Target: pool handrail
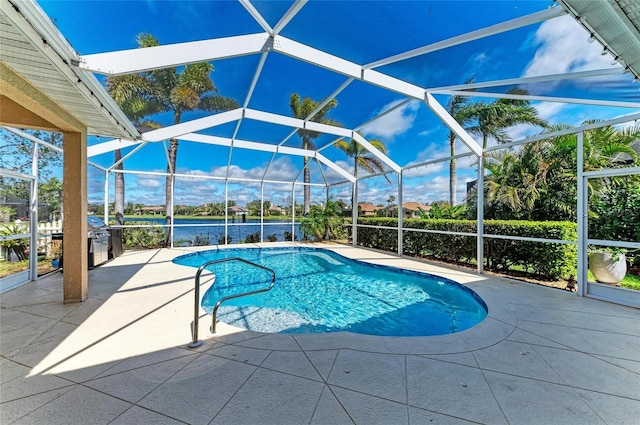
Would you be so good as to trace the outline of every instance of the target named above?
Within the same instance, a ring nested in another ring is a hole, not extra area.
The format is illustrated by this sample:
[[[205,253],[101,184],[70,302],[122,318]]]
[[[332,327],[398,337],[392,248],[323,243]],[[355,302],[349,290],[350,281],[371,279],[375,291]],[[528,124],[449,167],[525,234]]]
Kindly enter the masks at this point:
[[[194,310],[194,316],[192,338],[192,342],[189,343],[188,348],[194,348],[200,346],[203,341],[198,339],[199,312],[200,310],[200,277],[203,271],[209,266],[214,264],[232,261],[239,261],[248,265],[262,269],[270,273],[272,277],[270,285],[266,288],[262,288],[257,290],[235,294],[225,296],[219,299],[215,305],[212,312],[212,324],[210,330],[211,335],[216,333],[216,321],[217,311],[221,304],[227,300],[255,294],[268,291],[272,289],[275,283],[275,272],[271,269],[266,267],[238,257],[228,257],[230,258],[219,259],[206,262],[199,267],[195,277]],[[215,280],[213,285],[215,285]]]

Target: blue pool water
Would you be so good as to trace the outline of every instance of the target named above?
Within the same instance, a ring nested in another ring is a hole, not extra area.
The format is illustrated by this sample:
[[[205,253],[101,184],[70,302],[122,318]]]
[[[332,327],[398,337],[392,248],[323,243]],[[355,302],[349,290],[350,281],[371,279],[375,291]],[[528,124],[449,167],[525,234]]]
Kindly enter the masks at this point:
[[[295,247],[291,248],[253,248],[214,250],[184,255],[172,260],[177,264],[198,267],[208,261],[232,257],[239,257],[273,269],[276,274],[275,286],[271,291],[225,301],[218,310],[218,320],[232,325],[261,332],[280,333],[312,333],[346,331],[363,334],[393,336],[422,336],[448,334],[468,329],[483,320],[487,314],[487,306],[475,292],[453,281],[428,274],[375,265],[345,258],[331,251],[317,248]],[[223,296],[269,286],[271,275],[263,270],[236,261],[216,264],[206,268],[215,274],[215,285],[207,284],[208,289],[202,298],[202,306],[209,314],[217,301]],[[207,281],[208,274],[203,272],[202,281]]]

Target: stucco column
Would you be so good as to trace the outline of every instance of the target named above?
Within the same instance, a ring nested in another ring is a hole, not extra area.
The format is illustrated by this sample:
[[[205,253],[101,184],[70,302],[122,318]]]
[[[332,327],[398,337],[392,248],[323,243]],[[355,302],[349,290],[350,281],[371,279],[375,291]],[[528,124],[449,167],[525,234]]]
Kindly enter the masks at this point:
[[[86,299],[88,292],[88,228],[86,216],[87,202],[87,138],[86,133],[74,132],[63,132],[63,147],[64,151],[63,166],[63,230],[64,234],[63,243],[63,281],[64,303],[80,302]]]

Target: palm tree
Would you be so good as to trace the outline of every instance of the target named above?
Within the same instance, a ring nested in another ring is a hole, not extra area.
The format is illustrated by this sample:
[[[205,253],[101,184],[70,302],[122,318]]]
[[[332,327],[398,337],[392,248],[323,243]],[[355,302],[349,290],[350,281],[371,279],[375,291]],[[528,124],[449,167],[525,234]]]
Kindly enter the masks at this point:
[[[319,107],[320,103],[308,97],[301,99],[297,93],[292,93],[290,97],[290,108],[294,117],[303,120],[310,119],[311,121],[325,124],[340,125],[338,122],[327,117],[328,113],[337,106],[337,101],[333,98],[312,116],[310,115]],[[304,190],[304,205],[303,214],[308,214],[310,210],[310,176],[308,164],[309,158],[303,156]],[[302,141],[302,149],[314,149],[313,140],[317,138],[321,133],[304,129],[299,129],[297,132]]]
[[[494,102],[488,102],[480,101],[464,107],[459,111],[461,119],[473,124],[464,128],[469,132],[482,137],[483,143],[483,149],[486,149],[490,137],[494,139],[499,143],[507,143],[512,140],[505,130],[510,127],[519,124],[529,124],[547,128],[547,123],[538,116],[537,111],[528,100],[500,99]],[[513,88],[506,93],[511,94],[529,94],[526,90],[518,88]]]
[[[361,167],[371,174],[384,171],[384,166],[381,160],[370,152],[360,144],[353,139],[347,141],[342,139],[334,143],[334,146],[343,151],[349,158],[353,158],[354,164],[353,174],[357,180],[358,174],[358,167]],[[382,153],[386,154],[386,147],[383,142],[377,139],[373,139],[368,142]],[[352,193],[352,205],[354,205],[354,197]],[[385,175],[385,179],[390,183],[389,178]]]
[[[107,82],[107,88],[116,101],[134,122],[139,123],[142,118],[161,112],[173,112],[173,125],[180,124],[183,114],[197,110],[212,112],[219,112],[237,108],[239,104],[235,100],[220,96],[216,87],[210,75],[214,68],[211,63],[197,63],[188,65],[180,69],[176,68],[168,68],[145,72],[133,75],[110,77]],[[171,174],[175,173],[178,145],[178,139],[170,139],[167,170],[166,189],[167,222],[171,221],[172,211],[167,210],[171,204],[173,190]],[[137,35],[137,43],[140,48],[159,46],[158,40],[150,34],[143,34]],[[167,241],[171,239],[170,231],[167,231]]]
[[[458,95],[454,95],[448,100],[446,108],[447,112],[463,127],[467,125],[471,117],[466,115],[466,111],[468,111],[468,105],[469,97]],[[450,197],[450,204],[452,207],[456,205],[457,201],[456,196],[457,176],[456,159],[454,157],[456,153],[455,148],[455,144],[457,137],[453,130],[449,131],[448,139],[450,147],[450,153],[451,157],[450,162],[450,179],[449,183]],[[465,84],[469,84],[473,82],[473,77],[467,80]]]
[[[313,205],[310,209],[309,214],[303,217],[300,223],[300,227],[305,239],[311,234],[318,241],[327,239],[334,235],[337,229],[344,224],[344,219],[342,216],[342,210],[337,202],[332,200],[328,200],[325,206]]]

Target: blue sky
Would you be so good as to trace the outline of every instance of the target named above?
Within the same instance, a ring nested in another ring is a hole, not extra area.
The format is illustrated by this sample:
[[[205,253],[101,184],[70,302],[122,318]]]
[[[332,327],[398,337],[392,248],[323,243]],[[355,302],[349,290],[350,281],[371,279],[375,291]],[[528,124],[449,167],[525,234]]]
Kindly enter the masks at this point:
[[[473,30],[549,8],[552,1],[479,1],[309,2],[280,34],[361,65]],[[426,88],[460,84],[473,77],[475,82],[614,67],[598,42],[586,43],[589,36],[569,15],[542,23],[378,68],[382,72]],[[80,55],[136,48],[136,35],[145,32],[155,35],[163,45],[174,43],[264,32],[242,5],[234,1],[39,1],[41,6]],[[447,130],[424,104],[413,100],[361,130],[367,138],[379,138],[386,144],[389,157],[402,166],[448,155]],[[345,81],[345,77],[277,53],[270,53],[248,107],[254,109],[290,116],[288,101],[292,91],[319,100],[331,94]],[[347,127],[354,128],[405,99],[401,96],[356,80],[337,97],[338,105],[331,116]],[[533,95],[589,97],[606,100],[638,101],[640,93],[628,74],[604,79],[585,79],[576,83],[544,83],[526,87]],[[222,95],[244,102],[260,56],[254,55],[216,61],[212,76]],[[448,162],[406,172],[404,183],[404,201],[431,202],[448,198]],[[179,173],[224,176],[229,158],[229,149],[181,142],[178,155]],[[584,119],[605,119],[631,113],[635,109],[534,102],[541,117],[552,123],[580,124]],[[175,204],[197,204],[225,200],[222,186],[214,181],[182,180],[177,182]],[[154,204],[164,204],[164,176],[127,175],[127,201]],[[232,153],[230,175],[242,178],[261,178],[272,154],[236,149]],[[292,129],[243,119],[238,139],[278,144],[290,133]],[[125,161],[126,170],[165,171],[166,162],[161,143],[146,147]],[[398,189],[380,177],[361,182],[359,200],[381,204]],[[275,156],[265,178],[288,181],[298,177],[302,161],[300,157]],[[291,2],[264,1],[253,3],[271,26],[276,24]],[[241,204],[260,197],[260,184],[231,185],[229,197]],[[458,201],[464,198],[466,182],[474,179],[475,168],[472,160],[458,161]],[[90,199],[101,203],[104,174],[90,166]],[[291,195],[289,187],[273,184],[265,186],[265,198],[282,205]],[[329,147],[321,152],[346,170],[352,171],[354,165],[340,151]],[[235,122],[203,132],[231,138]],[[535,128],[520,126],[508,129],[514,139],[537,132]],[[350,185],[344,185],[331,189],[331,197],[350,199]],[[113,161],[113,153],[91,159],[106,167]],[[317,147],[330,143],[336,137],[322,136],[316,140]],[[314,189],[315,202],[324,199],[324,190]],[[313,182],[321,181],[320,170],[312,168]],[[284,144],[298,147],[300,142],[296,135]],[[335,181],[337,174],[323,169],[328,180]],[[183,121],[201,117],[202,113],[184,115]],[[168,124],[171,116],[165,115],[153,118]],[[435,96],[444,105],[448,96]],[[468,150],[459,142],[458,154]],[[106,140],[91,138],[90,145]],[[301,189],[295,197],[301,199]]]

